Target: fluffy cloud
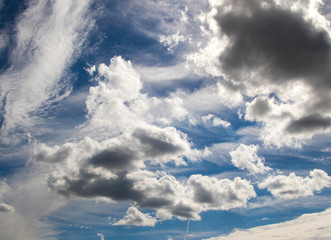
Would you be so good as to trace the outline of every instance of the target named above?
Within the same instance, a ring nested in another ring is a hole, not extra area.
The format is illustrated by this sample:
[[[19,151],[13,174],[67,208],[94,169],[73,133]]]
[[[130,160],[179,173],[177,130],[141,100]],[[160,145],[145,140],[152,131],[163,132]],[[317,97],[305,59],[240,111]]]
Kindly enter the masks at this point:
[[[251,1],[210,1],[211,11],[205,15],[205,20],[208,24],[209,45],[214,45],[212,54],[208,54],[208,45],[201,49],[199,53],[189,55],[187,59],[195,64],[196,69],[205,68],[208,74],[215,76],[223,76],[228,82],[237,84],[236,92],[255,98],[252,102],[246,105],[245,120],[262,122],[261,138],[266,145],[299,147],[316,133],[330,132],[330,87],[329,80],[331,59],[330,54],[331,46],[330,42],[329,23],[318,11],[320,1],[296,1],[292,2],[267,0],[262,2],[253,0]],[[289,24],[280,24],[285,21]]]
[[[128,209],[124,218],[112,224],[115,225],[127,225],[142,226],[146,226],[153,227],[156,223],[157,222],[156,218],[151,217],[149,214],[145,214],[139,211],[136,207],[132,206],[129,208]]]
[[[264,159],[258,156],[257,153],[258,149],[258,145],[248,145],[240,144],[240,145],[237,149],[230,152],[231,157],[231,161],[234,165],[235,166],[242,170],[246,169],[252,174],[262,174],[270,170],[271,170],[271,168],[264,165]]]
[[[254,189],[250,182],[242,179],[238,177],[231,181],[228,179],[217,179],[217,178],[199,175],[192,175],[188,181],[189,186],[193,189],[194,195],[194,201],[201,204],[207,209],[228,210],[232,208],[242,207],[246,207],[247,200],[256,196]]]
[[[162,166],[170,162],[177,164],[186,164],[187,159],[193,161],[209,154],[208,150],[201,150],[193,149],[185,134],[170,126],[166,126],[167,122],[159,123],[157,112],[153,110],[153,105],[168,104],[169,98],[150,98],[141,92],[142,85],[138,74],[129,62],[120,57],[114,57],[109,66],[103,64],[99,65],[96,78],[98,85],[90,88],[90,94],[86,101],[88,113],[86,122],[81,127],[79,134],[90,136],[79,140],[72,140],[62,145],[51,147],[41,143],[35,142],[31,159],[37,164],[53,164],[55,170],[48,177],[49,186],[65,196],[113,201],[130,200],[135,202],[136,206],[156,210],[157,217],[168,220],[174,216],[180,219],[200,219],[199,213],[212,209],[223,210],[240,207],[245,207],[248,200],[256,195],[253,187],[248,181],[238,178],[233,180],[225,179],[218,179],[206,176],[194,175],[187,180],[180,181],[173,176],[163,172],[150,172],[146,166],[147,162],[158,166]],[[142,215],[136,209],[130,208],[126,217],[118,223],[135,223]],[[202,121],[213,121],[214,125],[226,125],[230,124],[211,115],[202,117]],[[169,120],[179,118],[175,115],[167,114]],[[205,201],[202,195],[210,196],[210,201]],[[169,105],[173,106],[172,101]]]
[[[331,238],[331,228],[329,223],[331,220],[331,210],[329,209],[323,212],[303,215],[293,220],[288,221],[269,225],[261,226],[245,230],[236,230],[228,235],[212,238],[208,240],[221,240],[244,239],[251,240],[256,239],[286,240],[297,239],[303,240],[318,239],[325,240]]]
[[[308,196],[312,195],[317,191],[321,191],[323,188],[331,186],[331,177],[328,176],[327,173],[320,169],[316,169],[310,172],[309,176],[305,177],[296,176],[295,173],[291,173],[289,176],[281,175],[275,176],[271,176],[267,178],[257,186],[262,189],[267,188],[272,194],[274,196],[281,199],[292,199],[304,196]]]

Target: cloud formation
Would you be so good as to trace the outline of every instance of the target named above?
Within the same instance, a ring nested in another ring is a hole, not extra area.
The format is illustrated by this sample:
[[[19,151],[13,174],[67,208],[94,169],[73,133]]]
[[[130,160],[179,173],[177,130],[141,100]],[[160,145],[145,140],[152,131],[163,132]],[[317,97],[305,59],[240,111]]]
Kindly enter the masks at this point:
[[[315,169],[310,172],[309,176],[305,177],[296,176],[296,174],[292,173],[288,176],[285,175],[271,176],[267,178],[258,184],[259,188],[263,189],[267,188],[271,193],[274,197],[281,199],[293,199],[298,198],[304,196],[310,196],[314,195],[314,192],[320,192],[323,188],[331,186],[331,177],[328,176],[327,173],[319,169]]]
[[[129,208],[128,209],[124,218],[112,224],[113,225],[125,225],[144,226],[153,227],[156,223],[157,222],[156,218],[151,217],[149,214],[145,214],[139,211],[136,207],[132,206]]]
[[[242,170],[246,169],[252,174],[261,174],[265,173],[270,170],[271,170],[271,168],[264,165],[264,159],[258,156],[257,153],[258,149],[258,145],[248,145],[240,144],[240,145],[237,149],[230,152],[231,157],[231,161],[234,165],[235,166]]]
[[[197,175],[190,176],[185,180],[179,180],[164,171],[151,172],[146,166],[147,162],[158,167],[172,162],[178,165],[185,165],[189,161],[195,161],[209,154],[208,149],[194,149],[193,144],[189,142],[187,136],[172,126],[167,126],[166,122],[171,122],[177,115],[166,115],[167,121],[159,123],[157,114],[150,106],[157,102],[166,104],[169,98],[151,98],[140,92],[142,87],[139,76],[129,61],[119,57],[113,57],[109,66],[103,64],[99,65],[96,78],[98,85],[90,88],[90,94],[86,100],[88,120],[81,127],[80,134],[90,136],[80,140],[72,140],[60,146],[51,147],[41,143],[35,142],[32,160],[39,164],[54,164],[55,169],[48,179],[49,186],[58,192],[69,198],[78,198],[101,199],[109,201],[120,201],[129,200],[135,203],[137,207],[156,210],[156,217],[163,219],[170,219],[174,217],[181,219],[200,219],[199,215],[202,211],[215,210],[227,210],[239,207],[245,207],[248,200],[256,196],[254,189],[250,182],[238,177],[233,180],[227,179],[219,179],[207,176]],[[128,216],[118,223],[135,223],[140,214],[132,207],[128,212]],[[215,125],[228,123],[210,115],[202,119],[206,121],[214,119]]]
[[[33,126],[38,123],[42,123],[41,116],[44,110],[69,95],[71,91],[71,86],[70,77],[64,74],[65,70],[69,67],[72,62],[74,53],[78,53],[88,31],[93,24],[93,20],[88,13],[90,2],[89,0],[85,0],[78,3],[74,1],[68,1],[64,3],[61,1],[53,1],[49,3],[44,1],[27,1],[27,8],[19,18],[15,27],[17,29],[16,40],[16,45],[10,54],[10,67],[1,76],[2,80],[0,84],[1,89],[0,94],[2,115],[0,140],[6,143],[15,142],[19,142],[21,137],[25,137],[26,133],[33,131]]]
[[[331,50],[330,34],[327,21],[318,11],[319,2],[313,1],[296,1],[290,4],[283,1],[251,1],[212,1],[215,10],[213,14],[219,29],[214,33],[219,35],[219,41],[222,46],[219,56],[219,62],[222,75],[227,79],[240,85],[243,94],[256,98],[250,103],[246,105],[246,112],[245,119],[252,121],[259,121],[264,123],[261,137],[267,145],[299,147],[305,139],[310,138],[317,133],[330,132],[330,96],[331,86],[330,82]],[[277,135],[281,137],[275,141]],[[293,112],[288,109],[295,109]]]

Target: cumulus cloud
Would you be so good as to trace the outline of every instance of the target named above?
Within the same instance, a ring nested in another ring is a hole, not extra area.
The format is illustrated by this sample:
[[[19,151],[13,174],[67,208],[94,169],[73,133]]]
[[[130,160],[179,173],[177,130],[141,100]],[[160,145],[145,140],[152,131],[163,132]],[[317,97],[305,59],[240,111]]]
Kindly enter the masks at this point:
[[[221,236],[219,237],[211,238],[208,240],[220,240],[245,239],[249,240],[258,239],[285,240],[298,239],[303,240],[318,239],[325,240],[331,238],[331,228],[329,223],[331,220],[331,210],[327,209],[326,211],[318,213],[305,214],[293,220],[288,221],[269,225],[261,226],[245,230],[236,230],[228,235]]]
[[[210,209],[223,210],[240,207],[245,207],[248,200],[256,196],[252,185],[246,180],[237,178],[233,181],[226,179],[218,179],[206,176],[196,175],[191,176],[187,181],[179,181],[175,177],[162,172],[152,172],[144,169],[146,160],[162,157],[166,161],[171,160],[171,155],[177,156],[179,149],[172,145],[149,136],[144,131],[140,130],[134,133],[138,139],[137,146],[125,145],[129,141],[125,140],[118,145],[113,146],[115,139],[102,142],[98,142],[91,139],[86,139],[80,142],[69,144],[72,148],[68,150],[68,144],[60,147],[55,146],[56,151],[49,147],[48,152],[41,148],[42,154],[38,152],[38,145],[36,145],[35,154],[39,164],[43,162],[54,164],[55,169],[48,179],[49,186],[61,194],[71,198],[75,197],[93,199],[101,199],[112,201],[132,200],[140,207],[157,210],[157,216],[163,219],[168,219],[174,216],[183,219],[200,219],[199,213]],[[58,160],[56,156],[61,156],[57,152],[63,152],[62,148],[67,149],[70,154],[66,154],[64,159]],[[209,195],[211,201],[205,201]]]
[[[151,217],[149,214],[145,214],[139,211],[136,207],[132,206],[129,208],[128,209],[124,218],[112,224],[115,225],[125,225],[144,226],[153,227],[156,223],[157,222],[156,218]]]
[[[240,146],[236,149],[230,152],[231,158],[231,162],[238,168],[243,170],[246,169],[252,174],[262,174],[267,172],[272,169],[271,168],[264,165],[264,158],[259,157],[257,154],[259,147],[258,145],[248,145],[240,144]]]
[[[300,147],[304,140],[310,138],[315,134],[330,131],[330,93],[331,87],[329,79],[330,73],[330,54],[331,46],[328,22],[318,11],[319,1],[296,1],[289,3],[285,1],[253,1],[210,1],[213,8],[211,13],[216,22],[218,29],[214,31],[214,35],[219,34],[218,39],[220,52],[218,56],[220,73],[229,81],[233,81],[240,85],[242,93],[253,97],[257,96],[252,102],[246,105],[246,112],[245,119],[251,121],[259,121],[264,123],[261,137],[266,145]],[[208,24],[215,25],[211,19]],[[276,142],[275,136],[280,136]],[[284,26],[283,21],[289,23]]]
[[[164,172],[150,172],[146,166],[146,162],[160,166],[172,162],[178,165],[185,164],[189,160],[193,161],[209,154],[208,150],[203,150],[194,149],[187,136],[173,127],[161,124],[154,120],[158,117],[151,106],[154,101],[167,102],[169,98],[156,98],[152,100],[147,95],[140,92],[142,85],[138,74],[129,62],[120,57],[114,57],[109,66],[99,64],[97,78],[98,85],[90,88],[90,94],[86,101],[88,111],[87,115],[88,119],[81,127],[79,134],[90,136],[79,140],[72,140],[62,145],[48,146],[42,143],[35,142],[31,158],[33,162],[40,164],[53,164],[54,170],[48,177],[49,186],[66,197],[73,198],[103,199],[109,201],[118,201],[129,200],[134,201],[137,207],[156,210],[157,217],[164,219],[175,217],[182,219],[200,219],[199,213],[212,209],[223,210],[240,207],[245,207],[248,200],[256,196],[253,186],[246,180],[239,178],[233,180],[211,178],[207,176],[193,175],[187,180],[179,180]],[[120,223],[137,221],[138,212],[131,208],[126,217]],[[203,121],[213,121],[213,125],[222,124],[228,126],[228,123],[212,115],[203,116]],[[211,196],[212,202],[202,202],[200,190],[204,193]],[[167,115],[170,120],[177,116]],[[212,188],[207,187],[214,184],[218,188]],[[199,190],[196,185],[200,186]]]
[[[85,38],[88,31],[93,24],[93,21],[87,12],[89,8],[90,0],[79,1],[81,2],[69,1],[65,3],[59,1],[54,1],[50,3],[42,1],[27,1],[27,8],[20,17],[16,24],[15,29],[17,29],[16,40],[17,44],[11,53],[10,61],[11,67],[1,74],[1,89],[0,93],[1,105],[3,112],[1,130],[1,140],[5,143],[20,141],[20,137],[15,137],[10,134],[14,133],[17,134],[32,131],[33,126],[41,120],[40,116],[44,109],[67,96],[71,91],[71,85],[69,80],[64,76],[64,72],[73,60],[73,54],[78,53],[81,45]]]
[[[246,207],[247,200],[256,196],[254,189],[250,182],[244,179],[237,177],[232,181],[228,179],[217,179],[217,178],[199,175],[192,175],[188,181],[189,186],[191,187],[194,193],[194,201],[203,205],[207,209],[228,210],[233,208],[242,207]]]
[[[280,199],[293,199],[298,198],[304,196],[309,196],[314,195],[314,192],[318,192],[327,187],[331,187],[331,177],[328,176],[327,173],[319,169],[315,169],[310,172],[309,176],[305,177],[298,176],[294,173],[292,173],[288,176],[285,175],[271,176],[267,178],[262,182],[258,184],[259,188],[263,189],[267,188],[271,193],[274,196]]]

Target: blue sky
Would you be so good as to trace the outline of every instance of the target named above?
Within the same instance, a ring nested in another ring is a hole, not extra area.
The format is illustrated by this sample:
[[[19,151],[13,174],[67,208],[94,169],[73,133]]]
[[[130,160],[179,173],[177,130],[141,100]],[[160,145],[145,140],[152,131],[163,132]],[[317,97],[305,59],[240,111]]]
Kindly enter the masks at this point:
[[[147,0],[104,1],[100,0],[65,1],[53,0],[8,1],[4,0],[0,2],[0,210],[0,238],[5,240],[38,239],[66,240],[71,239],[163,239],[167,240],[182,239],[331,239],[331,201],[331,90],[330,69],[331,62],[330,1],[307,0],[279,1],[205,0],[161,1]]]

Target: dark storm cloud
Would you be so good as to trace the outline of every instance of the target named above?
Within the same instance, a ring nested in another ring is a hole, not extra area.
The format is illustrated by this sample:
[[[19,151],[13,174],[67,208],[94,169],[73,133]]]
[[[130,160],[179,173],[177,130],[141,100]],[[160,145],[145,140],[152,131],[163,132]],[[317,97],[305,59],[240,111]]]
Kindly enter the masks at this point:
[[[134,152],[127,148],[123,147],[119,147],[117,148],[103,151],[97,154],[90,159],[89,162],[91,165],[99,167],[103,167],[110,170],[114,169],[127,170],[133,168],[134,168],[134,163],[133,161],[136,157]]]
[[[259,71],[260,75],[267,80],[276,83],[280,83],[299,78],[305,79],[311,86],[331,88],[330,73],[330,51],[331,49],[330,40],[326,31],[316,28],[312,23],[308,22],[299,14],[286,9],[282,9],[269,1],[270,7],[262,7],[260,1],[252,0],[246,1],[233,1],[234,9],[228,12],[223,12],[219,8],[219,13],[216,19],[223,33],[229,37],[230,41],[230,45],[227,49],[220,57],[221,64],[224,72],[237,81],[245,81],[250,72]]]
[[[145,154],[148,156],[152,157],[156,157],[161,156],[168,154],[174,154],[178,153],[183,150],[180,146],[177,146],[164,140],[160,139],[160,136],[150,136],[150,134],[144,130],[142,129],[137,129],[133,134],[133,136],[137,138],[143,145],[147,146]]]
[[[309,132],[314,130],[318,130],[325,129],[331,126],[331,118],[327,117],[324,117],[318,114],[314,114],[316,115],[310,115],[297,120],[292,121],[288,126],[286,130],[291,133],[298,133]]]

